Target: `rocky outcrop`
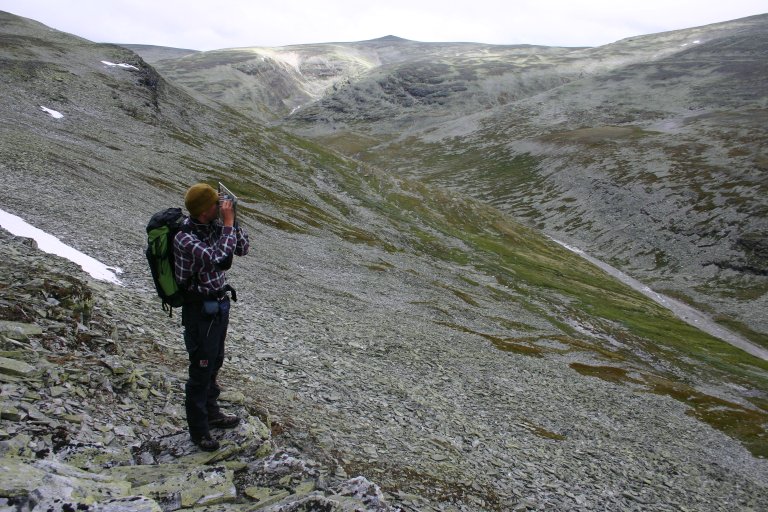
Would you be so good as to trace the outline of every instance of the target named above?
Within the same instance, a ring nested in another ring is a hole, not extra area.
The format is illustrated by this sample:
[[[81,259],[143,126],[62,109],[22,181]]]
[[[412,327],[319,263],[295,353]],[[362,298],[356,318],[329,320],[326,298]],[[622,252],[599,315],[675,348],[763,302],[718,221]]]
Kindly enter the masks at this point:
[[[216,433],[222,445],[218,452],[200,452],[191,442],[185,430],[183,403],[183,354],[168,351],[157,344],[162,334],[148,332],[136,317],[124,316],[128,292],[104,287],[85,278],[77,267],[65,260],[40,252],[31,244],[0,230],[3,256],[0,265],[0,511],[31,511],[154,512],[203,507],[207,510],[257,510],[284,511],[307,510],[393,510],[377,486],[363,477],[347,479],[292,450],[280,448],[271,437],[269,412],[237,391],[226,391],[222,396],[223,406],[244,418],[236,429]]]

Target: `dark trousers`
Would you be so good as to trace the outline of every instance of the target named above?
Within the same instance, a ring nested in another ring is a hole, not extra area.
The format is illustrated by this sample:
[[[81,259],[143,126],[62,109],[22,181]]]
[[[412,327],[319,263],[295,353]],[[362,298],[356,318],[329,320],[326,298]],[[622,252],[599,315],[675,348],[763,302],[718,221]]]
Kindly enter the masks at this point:
[[[224,347],[229,319],[229,298],[219,300],[217,312],[205,311],[205,303],[196,301],[184,304],[182,308],[182,322],[184,326],[184,340],[189,356],[189,377],[185,387],[185,406],[190,435],[194,440],[209,434],[208,418],[218,416],[220,412],[217,400],[220,394],[220,389],[217,383],[217,376],[224,359]]]

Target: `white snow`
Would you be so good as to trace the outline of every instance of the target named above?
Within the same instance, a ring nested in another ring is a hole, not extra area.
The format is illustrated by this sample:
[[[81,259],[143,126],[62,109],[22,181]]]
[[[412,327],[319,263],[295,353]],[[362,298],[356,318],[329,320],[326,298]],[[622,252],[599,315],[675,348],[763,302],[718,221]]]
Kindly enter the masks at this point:
[[[48,108],[44,106],[40,106],[41,110],[47,113],[52,117],[56,119],[60,119],[64,117],[63,114],[55,110]]]
[[[115,274],[123,273],[120,268],[107,266],[95,259],[65,244],[55,237],[29,224],[19,217],[6,212],[0,208],[0,226],[14,235],[23,237],[32,238],[37,242],[39,249],[49,253],[64,257],[79,265],[94,278],[117,284],[122,284]]]
[[[139,70],[139,68],[135,66],[125,63],[113,63],[109,61],[102,60],[101,62],[106,65],[110,67],[119,67],[125,69]]]

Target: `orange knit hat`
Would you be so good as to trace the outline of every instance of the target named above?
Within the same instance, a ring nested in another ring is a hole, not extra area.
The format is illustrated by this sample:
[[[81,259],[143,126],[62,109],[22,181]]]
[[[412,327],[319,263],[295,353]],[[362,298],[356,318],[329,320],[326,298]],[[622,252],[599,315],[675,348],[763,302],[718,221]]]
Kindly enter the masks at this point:
[[[198,183],[189,188],[185,196],[185,205],[192,218],[196,218],[201,214],[208,210],[214,204],[218,202],[219,196],[215,189],[209,185],[204,183]]]

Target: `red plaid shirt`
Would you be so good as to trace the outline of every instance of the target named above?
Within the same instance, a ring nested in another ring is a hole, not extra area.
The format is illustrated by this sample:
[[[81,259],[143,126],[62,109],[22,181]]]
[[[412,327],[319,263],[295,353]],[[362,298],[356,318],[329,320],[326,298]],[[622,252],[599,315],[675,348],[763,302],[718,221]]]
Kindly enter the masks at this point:
[[[188,290],[207,296],[216,296],[227,284],[225,272],[216,266],[233,254],[240,256],[247,255],[249,248],[249,239],[246,230],[240,227],[236,228],[223,226],[219,220],[215,220],[209,224],[202,224],[191,218],[186,218],[183,226],[191,226],[189,234],[183,229],[177,233],[174,239],[175,269],[175,274],[177,281]],[[197,276],[193,281],[192,276]]]

